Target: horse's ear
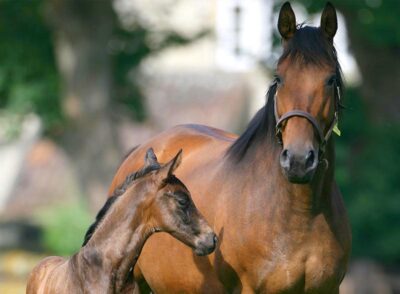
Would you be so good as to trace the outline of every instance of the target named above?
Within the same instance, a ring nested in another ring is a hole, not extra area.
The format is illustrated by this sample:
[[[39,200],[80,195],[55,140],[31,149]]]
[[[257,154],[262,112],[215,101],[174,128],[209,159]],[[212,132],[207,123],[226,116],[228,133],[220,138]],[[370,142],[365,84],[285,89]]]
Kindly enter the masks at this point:
[[[178,168],[181,163],[182,159],[182,149],[180,149],[173,159],[161,167],[161,168],[158,173],[162,179],[165,179],[172,175],[177,168]]]
[[[293,37],[294,34],[296,30],[296,20],[295,15],[293,11],[289,2],[285,2],[281,8],[279,15],[278,22],[278,29],[283,39],[287,40]]]
[[[153,148],[149,148],[146,153],[145,158],[145,168],[151,166],[159,165],[157,158],[154,152]]]
[[[328,38],[328,39],[333,40],[334,37],[336,33],[338,25],[337,24],[337,16],[335,7],[329,2],[327,2],[323,11],[321,17],[320,27],[322,31]]]

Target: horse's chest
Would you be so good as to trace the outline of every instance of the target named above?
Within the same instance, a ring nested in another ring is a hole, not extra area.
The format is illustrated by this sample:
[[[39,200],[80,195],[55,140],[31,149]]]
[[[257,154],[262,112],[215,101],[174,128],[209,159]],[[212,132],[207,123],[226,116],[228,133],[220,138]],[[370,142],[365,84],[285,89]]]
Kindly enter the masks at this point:
[[[317,234],[307,234],[302,236],[301,240],[293,240],[293,235],[287,234],[274,237],[251,248],[243,249],[240,260],[236,267],[241,269],[241,274],[239,274],[240,288],[244,289],[249,288],[249,292],[264,293],[335,293],[345,272],[345,268],[344,253],[342,248],[330,233],[321,233]]]
[[[272,251],[264,260],[260,262],[257,270],[253,273],[256,278],[252,289],[259,293],[307,293],[311,292],[324,293],[331,293],[330,291],[337,288],[344,273],[343,258],[343,254],[335,242],[331,240],[325,240],[325,242],[312,243],[307,242],[303,245],[282,247],[276,247],[272,246]]]

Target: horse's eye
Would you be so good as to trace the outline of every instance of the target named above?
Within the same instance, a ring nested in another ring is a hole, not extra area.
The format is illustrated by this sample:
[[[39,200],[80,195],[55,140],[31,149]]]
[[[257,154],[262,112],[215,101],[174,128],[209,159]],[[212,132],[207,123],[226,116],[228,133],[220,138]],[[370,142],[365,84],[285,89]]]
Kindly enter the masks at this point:
[[[336,81],[336,75],[332,75],[327,81],[327,83],[326,81],[327,86],[333,86]]]

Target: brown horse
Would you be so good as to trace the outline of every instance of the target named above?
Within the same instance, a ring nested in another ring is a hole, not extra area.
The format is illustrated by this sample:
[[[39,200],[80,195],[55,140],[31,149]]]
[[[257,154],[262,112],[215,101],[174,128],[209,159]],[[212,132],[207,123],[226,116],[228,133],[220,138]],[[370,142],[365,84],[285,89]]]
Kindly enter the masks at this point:
[[[128,177],[119,190],[121,195],[116,195],[108,201],[98,215],[96,223],[90,228],[85,239],[84,245],[79,252],[67,260],[61,257],[49,257],[42,261],[31,273],[27,287],[27,293],[132,293],[134,285],[131,271],[135,264],[145,242],[154,232],[167,232],[193,249],[196,254],[201,255],[209,254],[214,250],[216,243],[216,236],[205,220],[199,213],[191,200],[189,192],[182,182],[172,174],[181,162],[181,151],[168,163],[161,168],[151,148],[146,153],[146,164],[144,168]]]
[[[194,256],[189,250],[165,234],[159,234],[147,242],[134,272],[143,292],[149,287],[157,293],[338,293],[340,284],[345,274],[351,246],[351,234],[343,202],[334,178],[335,162],[334,141],[331,134],[337,121],[342,89],[341,73],[333,43],[333,39],[337,29],[336,10],[329,2],[322,13],[320,27],[296,25],[295,15],[288,2],[282,6],[277,27],[282,37],[283,53],[278,62],[275,81],[269,89],[266,105],[258,112],[240,137],[211,127],[196,125],[183,125],[164,132],[136,148],[124,161],[117,172],[110,189],[110,194],[131,171],[138,167],[140,160],[148,146],[154,146],[157,155],[163,160],[183,147],[187,157],[178,174],[188,184],[196,204],[219,235],[220,242],[215,254],[205,257]]]

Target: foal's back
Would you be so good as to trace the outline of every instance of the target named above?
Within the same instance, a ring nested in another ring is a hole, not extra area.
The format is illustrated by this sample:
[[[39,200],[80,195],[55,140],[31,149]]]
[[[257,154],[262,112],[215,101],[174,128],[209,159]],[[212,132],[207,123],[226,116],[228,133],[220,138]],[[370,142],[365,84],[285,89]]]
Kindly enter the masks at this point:
[[[54,275],[58,270],[65,273],[65,269],[68,265],[67,261],[65,258],[57,256],[51,256],[44,259],[33,269],[28,278],[26,293],[29,294],[40,294],[51,293],[45,289],[52,289],[51,284],[60,284],[58,278],[65,279],[64,275]],[[71,293],[75,293],[71,288]],[[65,283],[66,286],[70,283]]]

